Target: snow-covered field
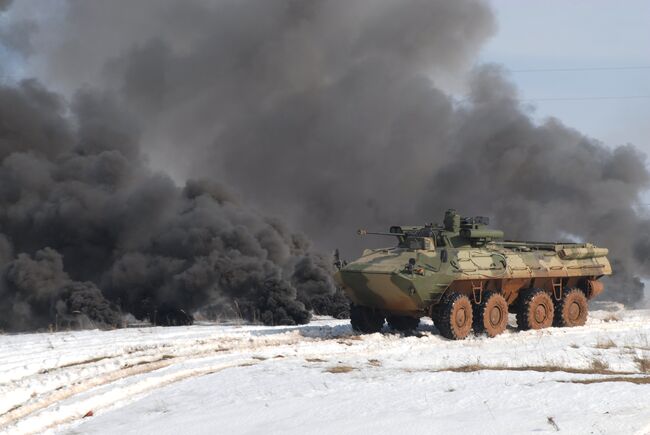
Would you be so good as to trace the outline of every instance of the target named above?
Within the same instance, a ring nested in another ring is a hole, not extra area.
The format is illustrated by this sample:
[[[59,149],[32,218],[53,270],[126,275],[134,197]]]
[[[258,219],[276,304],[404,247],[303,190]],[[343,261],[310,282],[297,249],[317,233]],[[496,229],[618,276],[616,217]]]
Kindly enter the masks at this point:
[[[410,337],[388,332],[358,337],[344,320],[320,319],[300,327],[280,327],[204,325],[170,328],[148,328],[13,335],[0,335],[0,430],[9,433],[51,432],[73,434],[115,433],[124,434],[237,434],[241,433],[300,434],[350,433],[359,434],[432,433],[494,434],[513,433],[650,433],[650,311],[593,311],[586,327],[523,332],[511,330],[496,338],[476,337],[455,343],[438,336],[430,322],[422,322],[418,332]]]

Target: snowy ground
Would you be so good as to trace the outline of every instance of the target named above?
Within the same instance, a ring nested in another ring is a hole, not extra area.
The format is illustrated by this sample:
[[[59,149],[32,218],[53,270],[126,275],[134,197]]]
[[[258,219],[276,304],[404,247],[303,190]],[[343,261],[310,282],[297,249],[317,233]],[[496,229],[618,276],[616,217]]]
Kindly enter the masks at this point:
[[[0,432],[87,434],[105,433],[204,434],[274,433],[317,434],[333,433],[378,434],[411,433],[470,434],[535,433],[650,433],[650,311],[594,311],[586,327],[523,332],[511,330],[493,339],[474,337],[457,343],[437,336],[431,323],[422,323],[417,334],[408,337],[388,332],[363,336],[353,334],[347,322],[323,318],[301,327],[276,327],[199,325],[190,327],[125,329],[112,331],[82,331],[44,334],[0,335]]]

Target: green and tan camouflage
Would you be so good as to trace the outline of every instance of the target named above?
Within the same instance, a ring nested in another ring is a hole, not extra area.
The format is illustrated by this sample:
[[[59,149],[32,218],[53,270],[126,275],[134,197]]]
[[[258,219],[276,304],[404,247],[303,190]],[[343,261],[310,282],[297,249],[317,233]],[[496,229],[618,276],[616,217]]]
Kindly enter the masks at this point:
[[[418,325],[409,320],[430,315],[443,334],[456,338],[441,322],[462,323],[461,336],[467,328],[467,317],[486,316],[495,318],[483,325],[476,319],[472,319],[475,331],[496,335],[493,322],[498,320],[497,330],[502,329],[505,305],[510,312],[518,313],[517,321],[529,323],[519,327],[525,329],[550,326],[554,317],[556,326],[575,326],[586,321],[587,300],[596,296],[604,289],[598,279],[611,273],[611,266],[607,258],[608,250],[588,243],[556,243],[503,240],[503,231],[487,229],[488,219],[483,217],[463,218],[452,209],[445,213],[444,225],[394,226],[386,233],[373,233],[359,229],[359,234],[391,235],[399,240],[395,247],[365,250],[361,257],[341,268],[335,275],[336,280],[351,300],[357,316],[362,311],[361,319],[371,316],[377,325],[380,316],[397,325],[397,329],[404,325]],[[452,307],[457,301],[465,307],[460,314]],[[486,307],[486,296],[496,300]],[[455,316],[466,317],[458,320]]]

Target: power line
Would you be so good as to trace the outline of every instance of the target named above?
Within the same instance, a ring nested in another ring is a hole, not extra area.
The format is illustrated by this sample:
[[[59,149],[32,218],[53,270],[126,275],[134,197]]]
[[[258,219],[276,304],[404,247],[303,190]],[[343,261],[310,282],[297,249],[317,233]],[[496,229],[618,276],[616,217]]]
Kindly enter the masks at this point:
[[[519,101],[579,101],[604,100],[621,100],[644,99],[650,99],[650,95],[630,95],[626,96],[603,96],[581,97],[559,97],[527,98],[523,98]]]
[[[516,100],[520,102],[533,102],[556,101],[586,101],[609,100],[643,100],[650,99],[650,95],[621,95],[619,96],[595,96],[573,97],[552,97],[530,98],[517,98]],[[459,102],[468,102],[473,99],[467,95],[456,100]]]
[[[530,69],[526,69],[508,70],[509,72],[514,73],[526,73],[549,72],[570,72],[593,71],[622,71],[645,70],[650,70],[650,66],[618,66],[616,67],[595,67],[561,68],[552,68]]]

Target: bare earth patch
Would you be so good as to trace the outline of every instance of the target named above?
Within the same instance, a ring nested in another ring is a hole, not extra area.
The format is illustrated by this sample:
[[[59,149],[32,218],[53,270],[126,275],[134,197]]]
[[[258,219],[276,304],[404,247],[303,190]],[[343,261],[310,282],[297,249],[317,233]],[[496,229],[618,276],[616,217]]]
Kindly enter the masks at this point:
[[[332,373],[347,373],[357,369],[355,368],[350,366],[342,365],[338,365],[340,366],[335,366],[325,369],[325,372]]]
[[[650,376],[640,377],[634,377],[616,376],[614,377],[610,377],[595,379],[572,380],[566,381],[557,381],[564,383],[587,384],[605,383],[612,382],[626,382],[636,384],[650,384]]]
[[[489,366],[480,364],[473,364],[436,370],[431,370],[438,372],[446,372],[444,371],[463,373],[473,372],[485,370],[494,371],[524,371],[547,372],[563,372],[575,374],[590,374],[613,375],[633,375],[638,373],[623,371],[615,371],[608,369],[608,365],[600,360],[595,359],[589,368],[580,368],[566,367],[554,365],[526,366],[515,366],[517,367],[496,365]]]

